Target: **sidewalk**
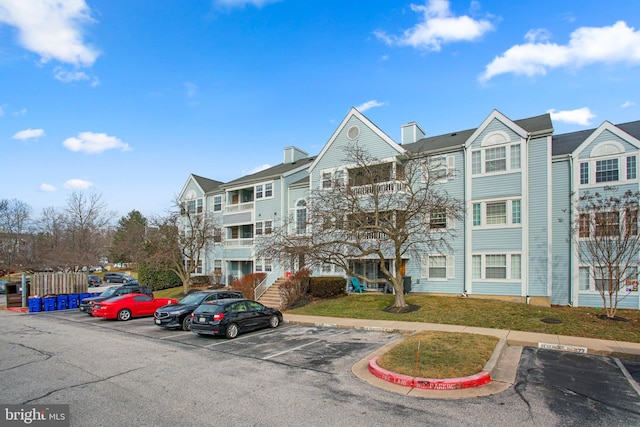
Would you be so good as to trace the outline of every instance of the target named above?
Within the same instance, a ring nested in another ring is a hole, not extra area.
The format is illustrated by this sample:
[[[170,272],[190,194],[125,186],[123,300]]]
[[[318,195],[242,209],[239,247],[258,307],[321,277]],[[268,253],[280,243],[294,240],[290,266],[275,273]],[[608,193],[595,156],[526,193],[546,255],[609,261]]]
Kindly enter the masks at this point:
[[[393,392],[420,397],[453,399],[484,396],[499,393],[509,388],[515,381],[522,347],[527,346],[538,347],[540,343],[549,348],[579,351],[586,349],[586,353],[619,357],[625,355],[640,356],[640,343],[635,343],[517,331],[429,323],[359,319],[299,315],[284,313],[285,322],[301,325],[397,333],[409,333],[421,331],[438,331],[471,333],[494,336],[500,338],[500,342],[485,368],[491,374],[491,383],[478,387],[464,388],[456,390],[425,390],[395,384],[378,378],[370,372],[369,363],[374,357],[379,356],[395,345],[397,341],[390,343],[371,353],[353,366],[352,371],[357,377],[373,385]]]

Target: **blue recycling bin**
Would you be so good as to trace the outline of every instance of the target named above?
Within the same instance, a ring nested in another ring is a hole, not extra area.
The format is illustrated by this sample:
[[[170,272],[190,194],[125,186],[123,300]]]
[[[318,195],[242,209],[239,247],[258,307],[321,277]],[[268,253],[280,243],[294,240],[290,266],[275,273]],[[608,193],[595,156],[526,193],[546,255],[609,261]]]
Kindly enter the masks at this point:
[[[81,302],[83,299],[91,297],[91,294],[89,293],[83,293],[79,294],[79,301]]]
[[[54,296],[55,297],[44,297],[43,300],[43,305],[44,311],[54,311],[56,307],[56,299],[58,299]]]
[[[41,297],[30,297],[28,300],[29,311],[32,312],[39,312],[42,310],[43,298]]]
[[[70,294],[68,295],[69,301],[68,307],[69,309],[78,308],[79,306],[79,294]]]
[[[66,295],[58,295],[56,298],[56,309],[59,310],[64,310],[68,308],[68,296]]]

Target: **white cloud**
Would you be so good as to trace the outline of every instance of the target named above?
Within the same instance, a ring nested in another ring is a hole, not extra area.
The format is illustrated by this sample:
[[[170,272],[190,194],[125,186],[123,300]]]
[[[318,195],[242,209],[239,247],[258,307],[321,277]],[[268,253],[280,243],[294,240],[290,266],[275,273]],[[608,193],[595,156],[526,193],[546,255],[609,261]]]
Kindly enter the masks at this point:
[[[20,110],[12,113],[12,115],[17,116],[19,116],[26,115],[27,111],[27,109],[25,108],[23,108]]]
[[[366,102],[355,107],[358,111],[363,112],[364,112],[372,108],[388,105],[386,103],[377,101],[378,100],[371,100]]]
[[[534,43],[538,41],[546,41],[550,39],[551,38],[551,34],[548,30],[544,29],[533,29],[528,31],[525,35],[525,39],[530,43]]]
[[[72,151],[79,152],[83,152],[91,154],[101,153],[104,151],[114,149],[119,149],[122,151],[132,151],[131,147],[127,144],[123,142],[118,138],[103,133],[83,132],[76,137],[67,138],[62,145]]]
[[[28,129],[20,131],[13,135],[12,139],[16,139],[24,141],[25,140],[35,138],[39,138],[39,137],[44,135],[44,130],[42,129]]]
[[[443,44],[456,42],[477,40],[486,33],[493,30],[493,24],[486,20],[476,20],[467,15],[455,16],[451,13],[448,0],[429,0],[423,5],[410,4],[411,9],[415,12],[423,14],[423,20],[410,29],[405,30],[402,36],[387,35],[384,31],[375,31],[375,35],[389,45],[412,46],[416,48],[423,48],[434,51],[440,51]]]
[[[625,101],[621,106],[622,108],[626,108],[631,107],[636,105],[635,102],[631,101]]]
[[[26,1],[0,0],[0,23],[5,23],[18,29],[18,41],[21,46],[39,55],[43,63],[53,59],[66,63],[78,66],[91,66],[98,56],[98,52],[84,43],[82,30],[84,25],[95,22],[90,15],[90,11],[84,0],[30,0]]]
[[[6,105],[0,105],[0,116],[2,116],[5,114],[5,110],[4,112]]]
[[[56,191],[56,189],[53,185],[45,183],[42,183],[40,186],[40,191],[45,192],[52,192]]]
[[[232,7],[230,8],[237,7],[244,7],[247,5],[251,5],[255,6],[259,8],[267,4],[277,2],[282,0],[215,0],[214,2],[219,6]]]
[[[640,64],[640,32],[629,26],[623,21],[618,21],[613,26],[599,27],[582,27],[573,32],[567,45],[560,45],[548,42],[532,42],[513,46],[486,66],[485,72],[480,76],[480,81],[486,81],[498,75],[508,73],[521,74],[529,76],[545,75],[549,69],[561,67],[573,67],[577,68],[595,63],[617,63]]]
[[[64,188],[71,189],[76,189],[81,190],[89,188],[93,186],[93,183],[80,179],[70,179],[63,184]]]
[[[563,111],[556,111],[555,109],[551,109],[547,111],[550,114],[552,121],[556,121],[587,126],[591,124],[591,120],[596,117],[587,106],[579,109]]]
[[[86,81],[91,80],[91,86],[94,87],[100,85],[97,77],[89,75],[83,71],[73,70],[75,71],[69,71],[64,69],[60,67],[56,67],[53,72],[54,78],[64,83],[74,82],[79,81]]]

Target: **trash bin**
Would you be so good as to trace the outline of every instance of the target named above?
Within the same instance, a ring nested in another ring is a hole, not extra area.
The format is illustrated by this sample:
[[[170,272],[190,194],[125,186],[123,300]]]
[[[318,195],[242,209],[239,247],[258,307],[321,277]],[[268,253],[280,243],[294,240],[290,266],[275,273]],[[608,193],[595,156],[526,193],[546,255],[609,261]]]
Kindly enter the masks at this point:
[[[410,293],[411,291],[411,276],[403,276],[403,290],[405,295]]]
[[[30,313],[31,312],[39,312],[42,310],[43,298],[41,297],[30,297],[28,301],[28,305]]]
[[[66,295],[58,295],[56,298],[56,309],[59,310],[66,310],[68,307],[68,296]]]
[[[54,311],[56,307],[56,299],[58,299],[54,296],[50,296],[52,297],[44,297],[43,300],[43,305],[44,311]]]
[[[91,297],[92,294],[88,293],[83,293],[79,294],[79,301],[81,302],[83,299]]]
[[[69,309],[78,308],[79,306],[79,294],[70,294],[68,295],[69,299],[68,307]]]

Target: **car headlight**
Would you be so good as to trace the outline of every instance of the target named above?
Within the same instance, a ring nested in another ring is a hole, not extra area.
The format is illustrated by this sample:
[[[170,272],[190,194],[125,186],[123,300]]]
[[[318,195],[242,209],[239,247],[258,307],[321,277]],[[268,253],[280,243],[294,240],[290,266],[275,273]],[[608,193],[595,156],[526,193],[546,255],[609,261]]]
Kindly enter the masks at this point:
[[[172,316],[179,315],[181,314],[181,311],[170,311],[169,313],[168,311],[169,315],[174,315]]]

